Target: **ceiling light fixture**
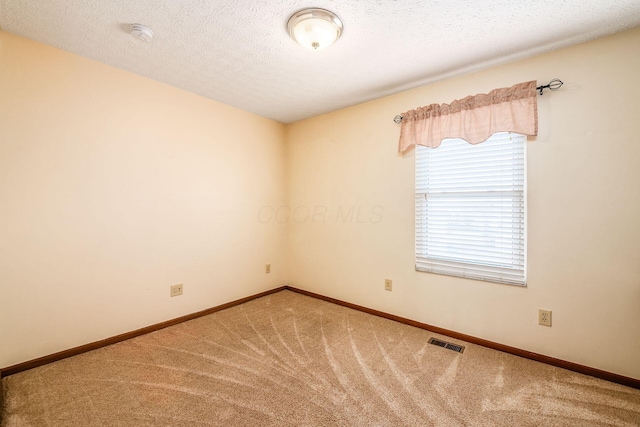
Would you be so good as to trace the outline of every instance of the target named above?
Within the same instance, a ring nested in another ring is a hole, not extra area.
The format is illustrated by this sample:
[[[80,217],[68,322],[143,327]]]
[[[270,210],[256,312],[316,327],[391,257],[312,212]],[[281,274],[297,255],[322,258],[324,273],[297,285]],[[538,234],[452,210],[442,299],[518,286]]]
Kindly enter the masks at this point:
[[[341,36],[343,28],[342,22],[337,15],[330,11],[318,8],[310,8],[296,12],[289,20],[287,26],[290,36],[306,49],[319,50],[327,47],[331,45]]]
[[[130,29],[131,35],[145,42],[151,42],[154,36],[153,31],[148,27],[144,25],[135,23],[136,24],[131,24]]]

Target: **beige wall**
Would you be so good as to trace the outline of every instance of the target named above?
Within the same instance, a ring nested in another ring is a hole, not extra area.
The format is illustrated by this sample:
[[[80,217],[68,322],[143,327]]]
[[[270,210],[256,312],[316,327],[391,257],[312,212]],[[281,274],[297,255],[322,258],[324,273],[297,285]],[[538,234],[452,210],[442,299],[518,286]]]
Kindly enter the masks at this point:
[[[283,125],[177,89],[0,31],[0,368],[224,303],[282,285],[286,280],[286,225],[259,221],[260,207],[284,202],[286,163]],[[169,285],[184,283],[184,296],[169,298]],[[272,263],[272,274],[264,275],[264,263]]]
[[[287,126],[0,31],[0,368],[203,309],[288,283],[301,288],[464,333],[640,379],[640,171],[640,86],[636,77],[640,64],[640,29],[534,58],[452,79]],[[529,226],[529,287],[523,288],[414,272],[413,264],[413,152],[401,157],[395,152],[399,129],[391,120],[399,112],[430,103],[438,103],[532,79],[545,82],[556,76],[566,81],[561,91],[539,97],[540,135],[528,142]],[[553,309],[553,328],[537,326],[537,308]],[[170,284],[185,283],[185,296],[168,298]],[[394,279],[394,292],[383,291],[384,278]],[[266,262],[272,263],[272,274],[263,274]]]
[[[289,176],[288,193],[292,216],[289,222],[289,284],[311,291],[463,333],[640,379],[640,81],[639,29],[525,60],[448,80],[297,123],[287,128]],[[528,142],[528,288],[524,288],[414,272],[414,155],[397,155],[398,126],[391,119],[400,112],[431,103],[440,103],[533,79],[544,83],[557,76],[566,83],[559,92],[539,96],[539,135]],[[537,325],[537,309],[553,310],[553,328]],[[384,291],[384,278],[393,279],[393,292]]]

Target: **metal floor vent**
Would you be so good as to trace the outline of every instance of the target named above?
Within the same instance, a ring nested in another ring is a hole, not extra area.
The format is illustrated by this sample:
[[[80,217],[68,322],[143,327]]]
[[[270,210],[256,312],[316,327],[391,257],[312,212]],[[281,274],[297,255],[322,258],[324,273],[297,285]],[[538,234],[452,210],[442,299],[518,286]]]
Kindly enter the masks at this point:
[[[463,353],[465,347],[460,345],[455,344],[444,341],[434,338],[430,338],[428,342],[428,343],[448,349],[455,351],[459,353]]]

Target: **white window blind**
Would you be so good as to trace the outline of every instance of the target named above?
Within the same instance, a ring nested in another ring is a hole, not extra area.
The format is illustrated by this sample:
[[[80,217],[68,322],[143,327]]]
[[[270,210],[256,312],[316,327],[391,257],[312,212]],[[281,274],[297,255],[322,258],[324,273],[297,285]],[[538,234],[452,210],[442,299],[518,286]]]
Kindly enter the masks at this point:
[[[437,149],[420,146],[416,147],[416,270],[509,284],[526,285],[526,205],[525,136],[513,133],[496,133],[483,143],[472,145],[461,139],[445,139]]]

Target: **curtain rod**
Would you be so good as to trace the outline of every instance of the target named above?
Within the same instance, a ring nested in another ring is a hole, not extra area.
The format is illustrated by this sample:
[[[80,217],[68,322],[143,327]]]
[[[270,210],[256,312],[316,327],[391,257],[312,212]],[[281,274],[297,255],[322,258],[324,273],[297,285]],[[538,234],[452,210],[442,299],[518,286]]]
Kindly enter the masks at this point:
[[[536,90],[539,90],[539,94],[543,96],[544,90],[544,89],[548,89],[552,91],[557,91],[563,84],[563,83],[560,79],[556,78],[554,78],[546,85],[541,85],[536,87]],[[396,124],[400,124],[403,118],[401,115],[396,115],[393,120]]]

